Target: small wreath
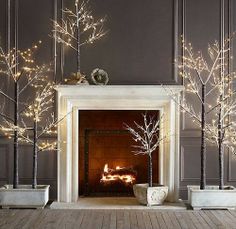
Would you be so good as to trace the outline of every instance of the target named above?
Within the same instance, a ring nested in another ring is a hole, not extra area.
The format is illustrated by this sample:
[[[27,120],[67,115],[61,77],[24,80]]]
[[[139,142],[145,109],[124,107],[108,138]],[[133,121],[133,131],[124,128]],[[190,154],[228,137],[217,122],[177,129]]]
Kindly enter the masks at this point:
[[[97,68],[93,70],[91,74],[91,78],[94,84],[97,85],[106,85],[108,83],[109,79],[107,72],[102,69]]]

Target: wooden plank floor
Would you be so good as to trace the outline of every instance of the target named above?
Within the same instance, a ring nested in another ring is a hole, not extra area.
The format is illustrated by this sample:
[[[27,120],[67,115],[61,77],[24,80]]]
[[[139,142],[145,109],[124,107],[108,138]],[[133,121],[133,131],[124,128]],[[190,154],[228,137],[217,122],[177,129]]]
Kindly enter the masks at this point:
[[[185,210],[161,210],[91,210],[53,210],[49,209],[41,210],[22,210],[16,209],[8,210],[2,209],[0,212],[0,228],[3,229],[158,229],[160,228],[175,229],[181,228],[186,229],[206,229],[221,228],[219,229],[228,228],[236,228],[236,211],[210,210],[199,211]]]

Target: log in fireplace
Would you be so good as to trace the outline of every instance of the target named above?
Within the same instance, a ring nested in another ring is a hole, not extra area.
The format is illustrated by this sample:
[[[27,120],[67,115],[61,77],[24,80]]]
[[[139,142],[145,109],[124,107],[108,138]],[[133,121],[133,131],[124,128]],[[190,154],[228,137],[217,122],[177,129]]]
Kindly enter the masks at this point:
[[[137,171],[132,168],[134,167],[124,167],[116,166],[114,169],[110,168],[109,168],[108,164],[105,164],[100,182],[101,183],[105,186],[108,185],[110,185],[114,183],[120,183],[126,186],[128,186],[132,185],[136,183],[137,173]]]
[[[91,196],[128,196],[133,195],[132,186],[135,183],[143,183],[147,182],[147,157],[134,155],[132,152],[132,145],[134,142],[130,134],[123,128],[125,123],[132,125],[134,121],[142,123],[142,118],[141,114],[146,111],[116,111],[108,110],[98,111],[86,110],[80,112],[79,127],[80,128],[79,145],[80,152],[85,152],[79,157],[80,178],[79,182],[80,190],[80,195]],[[154,182],[158,182],[158,150],[154,154],[153,166]],[[150,114],[156,112],[151,110]]]

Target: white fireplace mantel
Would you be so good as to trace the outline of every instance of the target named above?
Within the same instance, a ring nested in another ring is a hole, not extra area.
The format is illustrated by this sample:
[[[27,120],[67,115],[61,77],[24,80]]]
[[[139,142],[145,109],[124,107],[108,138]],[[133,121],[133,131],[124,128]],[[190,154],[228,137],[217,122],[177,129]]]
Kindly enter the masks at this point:
[[[58,128],[58,142],[60,149],[58,153],[58,202],[76,202],[79,197],[79,120],[79,110],[158,110],[164,114],[163,134],[167,133],[170,134],[169,140],[160,146],[159,157],[159,183],[169,186],[169,191],[168,200],[173,202],[178,200],[179,186],[179,111],[178,107],[168,94],[169,89],[178,96],[183,88],[183,86],[171,85],[164,87],[160,85],[148,86],[150,85],[138,86],[131,85],[103,86],[79,85],[60,85],[56,87],[57,93],[58,119],[64,118]]]

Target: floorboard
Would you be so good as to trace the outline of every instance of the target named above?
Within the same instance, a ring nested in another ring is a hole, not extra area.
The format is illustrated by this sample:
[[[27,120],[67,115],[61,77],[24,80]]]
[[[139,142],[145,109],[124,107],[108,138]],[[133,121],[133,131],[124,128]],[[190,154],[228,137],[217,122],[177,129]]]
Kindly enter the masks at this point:
[[[156,215],[156,217],[160,225],[160,228],[167,228],[167,225],[166,225],[161,213],[162,212],[157,212]]]
[[[117,216],[116,221],[116,223],[117,227],[115,228],[120,229],[125,229],[124,226],[124,211],[119,210],[119,211],[116,212],[116,218]]]
[[[141,229],[145,229],[145,225],[143,219],[142,211],[136,211],[136,215],[138,224],[138,228]]]
[[[81,228],[85,228],[89,229],[88,228],[90,222],[93,223],[93,220],[92,215],[93,211],[85,211],[83,215],[80,223],[81,227]],[[78,228],[80,228],[79,226],[78,224]]]
[[[189,229],[190,228],[190,224],[189,226],[187,221],[186,223],[186,220],[184,218],[182,213],[180,212],[174,212],[175,215],[179,223],[181,228],[184,229]]]
[[[66,229],[73,229],[77,228],[78,218],[79,216],[80,218],[81,213],[76,211],[69,211],[65,218],[64,219],[64,224],[63,224],[65,228]]]
[[[160,225],[157,220],[157,218],[155,214],[155,212],[151,211],[153,212],[149,212],[149,215],[152,226],[152,228],[159,229],[160,229]]]
[[[223,229],[227,228],[226,227],[224,224],[224,222],[222,222],[216,217],[214,216],[216,215],[212,214],[212,211],[206,210],[205,209],[204,213],[209,216],[209,217],[216,226],[216,228]]]
[[[172,222],[169,216],[168,217],[168,212],[164,211],[162,212],[162,216],[168,229],[174,229],[175,227],[174,223],[173,225]]]
[[[207,223],[209,227],[213,229],[216,228],[216,224],[214,224],[214,221],[213,223],[209,216],[202,211],[199,211],[199,213],[202,217]]]
[[[176,216],[173,211],[169,211],[168,213],[167,211],[170,220],[174,226],[175,229],[181,229],[180,225],[176,218]]]
[[[77,210],[73,209],[67,210],[54,210],[50,209],[40,210],[21,210],[17,209],[5,210],[0,210],[0,229],[163,229],[219,229],[236,228],[236,211],[218,210],[202,210],[198,211],[186,210],[126,210]]]
[[[131,223],[130,219],[130,215],[129,211],[125,211],[124,214],[124,228],[127,229],[131,229],[131,227],[130,223]]]
[[[152,226],[150,218],[149,213],[148,211],[143,211],[142,215],[143,213],[143,217],[145,228],[146,229],[152,229]]]
[[[117,228],[116,217],[116,211],[112,211],[111,213],[110,228],[111,229],[116,229]]]
[[[102,229],[109,229],[110,227],[110,222],[111,216],[110,212],[106,211],[102,211],[103,215]]]
[[[199,212],[200,211],[193,211],[193,214],[198,221],[202,226],[203,228],[207,229],[211,229],[209,225],[201,215]]]
[[[17,211],[1,210],[4,211],[4,215],[3,213],[1,219],[0,224],[0,228],[5,229],[3,228],[8,228],[12,223],[16,217],[17,213]]]
[[[14,229],[22,229],[23,226],[28,222],[31,217],[30,217],[32,214],[30,210],[24,210],[21,214],[17,214],[17,217],[13,219],[14,223],[13,222],[14,226],[13,224]]]
[[[213,215],[214,214],[216,218],[220,219],[221,223],[222,221],[226,227],[227,228],[231,228],[229,229],[236,228],[236,226],[234,222],[231,222],[231,221],[225,213],[225,211],[214,210],[216,211],[211,211]]]
[[[137,217],[135,211],[130,211],[130,219],[131,229],[138,229]]]

